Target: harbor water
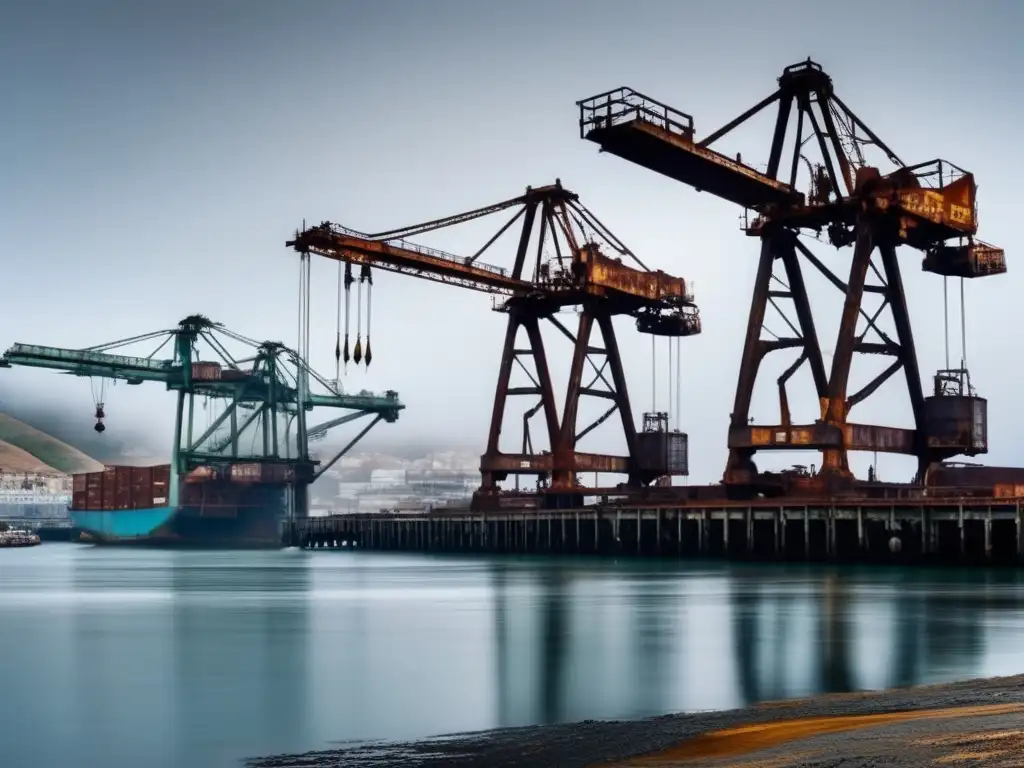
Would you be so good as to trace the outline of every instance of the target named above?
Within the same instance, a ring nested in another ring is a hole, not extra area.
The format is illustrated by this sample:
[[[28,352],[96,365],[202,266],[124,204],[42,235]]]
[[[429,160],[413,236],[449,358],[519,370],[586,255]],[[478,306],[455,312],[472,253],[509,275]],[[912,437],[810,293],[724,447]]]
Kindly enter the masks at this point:
[[[671,712],[731,708],[761,700],[1024,672],[1024,654],[1017,641],[1024,626],[1024,584],[1015,571],[759,566],[700,561],[519,557],[435,556],[350,551],[223,552],[140,550],[46,543],[33,549],[0,551],[0,765],[9,768],[61,765],[169,768],[243,765],[244,758],[334,748],[342,741],[410,738],[495,727],[588,719],[635,718]]]

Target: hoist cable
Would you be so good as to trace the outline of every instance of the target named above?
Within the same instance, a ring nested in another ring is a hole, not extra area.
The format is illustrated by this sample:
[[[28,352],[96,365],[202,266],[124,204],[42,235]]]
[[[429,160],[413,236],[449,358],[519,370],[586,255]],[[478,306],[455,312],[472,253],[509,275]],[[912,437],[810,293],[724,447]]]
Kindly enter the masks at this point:
[[[965,296],[965,287],[964,278],[960,277],[960,293],[961,315],[961,332],[962,354],[962,368],[967,369],[966,340],[966,319]]]
[[[673,360],[672,337],[666,337],[668,352],[668,363],[667,367],[668,389],[668,408],[671,409],[674,403],[673,392],[673,377],[674,371]],[[667,430],[670,424],[666,424]]]
[[[336,381],[340,381],[341,347],[341,317],[343,270],[343,264],[339,260],[338,265],[337,292],[336,325],[336,347],[335,351],[336,365]]]
[[[652,363],[652,403],[651,410],[652,414],[656,412],[656,343],[656,339],[652,334],[652,345],[651,349]]]
[[[675,337],[676,347],[676,430],[679,431],[681,423],[681,337]]]
[[[944,335],[945,357],[945,367],[948,371],[950,367],[949,328],[949,320],[948,315],[949,311],[948,298],[948,277],[943,276]]]

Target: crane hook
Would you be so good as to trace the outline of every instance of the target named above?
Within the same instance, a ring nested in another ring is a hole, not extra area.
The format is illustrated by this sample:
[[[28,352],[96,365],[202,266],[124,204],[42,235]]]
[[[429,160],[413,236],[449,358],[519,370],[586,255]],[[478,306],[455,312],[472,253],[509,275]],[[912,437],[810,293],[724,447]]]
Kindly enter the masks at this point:
[[[366,320],[367,328],[367,336],[366,349],[364,357],[367,368],[370,365],[372,358],[370,343],[370,334],[372,314],[372,287],[373,283],[372,274],[369,265],[363,265],[361,280],[365,279],[367,286],[366,290],[367,298]]]

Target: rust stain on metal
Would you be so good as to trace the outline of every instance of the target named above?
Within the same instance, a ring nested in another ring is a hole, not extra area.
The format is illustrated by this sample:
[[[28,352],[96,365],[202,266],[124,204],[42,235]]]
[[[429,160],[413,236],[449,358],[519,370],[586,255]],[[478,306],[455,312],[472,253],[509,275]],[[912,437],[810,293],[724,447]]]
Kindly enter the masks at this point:
[[[850,450],[871,451],[901,453],[913,453],[915,445],[916,430],[901,428],[874,425],[852,424],[847,423],[843,428],[845,446]]]
[[[999,499],[1005,499],[1010,498],[1017,499],[1024,498],[1024,483],[997,483],[993,488],[993,497]]]
[[[950,277],[972,278],[1003,274],[1007,271],[1004,249],[977,241],[963,245],[941,245],[927,251],[922,262],[922,270]]]
[[[546,488],[570,492],[573,500],[581,493],[577,475],[584,472],[625,474],[630,487],[638,488],[662,477],[666,468],[638,458],[637,428],[630,405],[625,376],[612,319],[623,314],[634,318],[638,332],[667,337],[682,337],[701,333],[699,314],[683,279],[647,267],[557,180],[555,184],[526,190],[526,194],[484,207],[408,227],[367,235],[327,221],[299,233],[285,244],[305,255],[314,253],[351,264],[372,267],[508,297],[493,307],[509,317],[486,448],[481,459],[481,486],[472,504],[490,507],[494,499],[480,498],[502,493],[498,484],[510,475],[538,475]],[[515,208],[515,214],[472,256],[460,257],[404,239]],[[540,326],[548,320],[573,341],[572,365],[564,409],[559,413]],[[507,402],[515,394],[535,398],[523,417],[524,431],[522,453],[510,453],[498,449]],[[610,456],[579,451],[576,443],[613,415],[625,440],[628,456]],[[486,264],[479,258],[517,221],[522,221],[514,262],[508,269]],[[576,424],[582,396],[604,399],[608,410],[588,425]],[[536,414],[543,425],[548,452],[535,452],[529,419]],[[554,314],[561,307],[579,307],[579,325],[574,335]],[[510,377],[517,364],[526,369],[532,386],[510,386]],[[675,463],[685,467],[685,451],[674,437],[669,446]],[[583,380],[589,365],[598,375],[593,382]],[[238,479],[253,480],[243,471]]]
[[[954,181],[939,188],[925,188],[916,183],[916,179],[900,169],[888,178],[898,184],[912,179],[917,186],[901,186],[895,191],[889,204],[895,203],[906,213],[936,225],[943,226],[964,234],[973,234],[977,229],[975,209],[975,198],[976,186],[973,174],[966,172]]]
[[[1006,271],[1003,250],[972,240],[978,225],[975,176],[941,158],[908,166],[838,97],[831,78],[819,64],[809,59],[785,68],[773,93],[697,142],[692,117],[628,88],[619,88],[580,102],[580,137],[595,142],[605,151],[757,213],[754,223],[742,227],[761,241],[761,255],[749,310],[747,333],[730,421],[726,483],[753,492],[763,479],[753,459],[758,451],[801,447],[821,449],[823,471],[852,480],[847,453],[852,450],[904,453],[917,456],[919,479],[931,464],[961,453],[972,455],[988,450],[984,415],[937,415],[925,401],[896,248],[903,243],[926,254],[923,269],[947,276],[978,277]],[[913,414],[913,429],[847,423],[849,409],[866,399],[901,368]],[[846,297],[828,371],[802,276],[804,258],[825,275]],[[754,386],[765,355],[775,350],[801,350],[796,363],[779,378],[781,426],[749,427]],[[717,141],[772,105],[777,109],[774,132],[764,168],[755,169],[712,148]],[[791,426],[792,411],[785,390],[785,381],[805,362],[811,371],[820,407],[820,421],[813,425]],[[824,234],[836,249],[853,245],[848,278],[834,272],[795,236],[799,232]],[[885,354],[896,360],[858,392],[848,392],[852,361],[857,354]],[[884,174],[879,167],[865,166],[857,136],[867,136],[896,169]],[[769,303],[783,315],[792,332],[766,339],[765,313]],[[885,302],[874,315],[863,307],[866,292],[885,292]],[[896,332],[882,332],[874,322],[883,308],[889,312]],[[787,317],[773,300],[782,296],[792,300],[796,318]],[[862,316],[875,337],[866,341],[856,328]],[[807,103],[822,104],[821,120],[808,116]],[[796,188],[805,162],[807,190]],[[801,153],[817,144],[813,162]],[[873,271],[885,287],[866,282]]]
[[[577,259],[586,269],[585,281],[587,285],[612,290],[628,295],[655,301],[667,299],[683,299],[687,297],[686,283],[683,278],[671,276],[661,271],[641,271],[623,264],[620,260],[606,257],[596,249],[583,247],[578,251]]]
[[[481,457],[481,472],[552,472],[555,468],[556,462],[555,455],[549,452],[534,454],[486,454]],[[557,463],[575,472],[595,472],[624,473],[629,471],[631,464],[630,457],[578,452],[573,452],[567,457],[562,458]]]
[[[640,120],[635,126],[635,130],[648,132],[727,171],[741,175],[748,179],[783,193],[793,193],[792,189],[788,184],[772,178],[741,162],[736,161],[714,150],[699,146],[692,141],[682,136],[672,133],[657,125]]]
[[[841,446],[841,432],[834,426],[824,423],[818,423],[810,425],[781,425],[737,427],[730,430],[729,448],[790,448],[799,449],[837,447]]]

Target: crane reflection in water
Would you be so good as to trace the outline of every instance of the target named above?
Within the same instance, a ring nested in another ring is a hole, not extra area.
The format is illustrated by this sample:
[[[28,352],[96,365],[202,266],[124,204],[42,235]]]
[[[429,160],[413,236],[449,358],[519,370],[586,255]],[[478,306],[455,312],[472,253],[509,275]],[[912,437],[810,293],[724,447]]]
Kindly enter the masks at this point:
[[[760,569],[755,567],[689,569],[686,578],[639,563],[622,563],[613,574],[595,564],[501,561],[490,566],[494,595],[497,725],[506,726],[597,718],[641,717],[671,712],[733,707],[824,692],[844,692],[920,684],[985,674],[993,656],[983,635],[988,613],[1021,610],[1015,573],[904,572],[895,584],[891,573],[806,567]]]
[[[0,722],[0,737],[32,764],[226,764],[241,757],[335,749],[343,740],[410,739],[498,727],[595,719],[623,719],[689,711],[731,708],[765,700],[1019,672],[1016,638],[1024,625],[1024,595],[1016,572],[898,570],[582,558],[476,557],[343,551],[203,552],[68,547],[40,548],[34,559],[0,561],[0,606],[6,621],[0,636],[0,684],[17,694],[17,703]],[[15,737],[34,726],[40,738],[26,743]],[[26,667],[24,658],[46,659]]]

